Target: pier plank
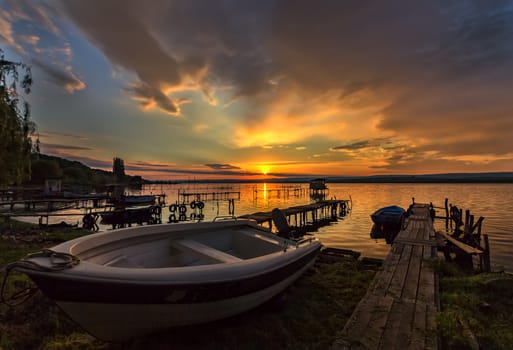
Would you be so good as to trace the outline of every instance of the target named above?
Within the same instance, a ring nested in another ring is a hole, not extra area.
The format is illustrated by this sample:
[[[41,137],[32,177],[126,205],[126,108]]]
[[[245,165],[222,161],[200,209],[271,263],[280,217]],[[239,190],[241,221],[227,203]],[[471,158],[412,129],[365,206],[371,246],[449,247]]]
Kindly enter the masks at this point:
[[[414,214],[410,216],[407,227],[399,232],[383,265],[383,270],[377,273],[366,295],[360,302],[342,331],[337,334],[336,340],[333,344],[332,350],[351,349],[438,349],[438,343],[435,330],[435,316],[437,311],[435,275],[429,265],[429,259],[436,256],[436,241],[432,221],[430,217],[428,205],[416,203],[413,209]]]
[[[409,339],[409,333],[413,319],[414,309],[415,304],[410,301],[405,301],[401,299],[395,299],[381,341],[379,345],[379,349],[406,349]]]
[[[403,288],[405,283],[408,270],[410,262],[412,251],[412,245],[405,245],[402,253],[391,281],[386,294],[399,299],[402,295]]]
[[[417,301],[415,305],[415,311],[410,341],[407,348],[410,350],[420,350],[425,348],[426,340],[426,335],[427,313],[427,304],[422,302]]]
[[[409,269],[407,273],[405,282],[404,287],[402,293],[402,298],[407,299],[415,300],[417,296],[417,292],[420,287],[419,279],[420,277],[423,247],[419,245],[410,245],[412,248],[412,255],[409,266]]]

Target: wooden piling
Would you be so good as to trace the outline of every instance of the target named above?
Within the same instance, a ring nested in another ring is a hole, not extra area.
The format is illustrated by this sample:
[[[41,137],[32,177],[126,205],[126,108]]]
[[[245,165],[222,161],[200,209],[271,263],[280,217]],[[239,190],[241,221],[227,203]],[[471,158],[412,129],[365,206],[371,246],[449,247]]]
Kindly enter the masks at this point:
[[[483,236],[484,240],[484,255],[483,253],[484,266],[485,272],[491,272],[490,255],[490,250],[488,234],[484,234]]]
[[[445,222],[446,230],[448,230],[449,226],[449,219],[450,219],[448,203],[448,198],[445,198]]]

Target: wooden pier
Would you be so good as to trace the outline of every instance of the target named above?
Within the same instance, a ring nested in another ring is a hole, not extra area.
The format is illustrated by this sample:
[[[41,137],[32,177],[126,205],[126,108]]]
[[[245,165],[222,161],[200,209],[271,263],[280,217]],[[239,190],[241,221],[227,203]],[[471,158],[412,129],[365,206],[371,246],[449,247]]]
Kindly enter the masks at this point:
[[[308,195],[308,189],[300,185],[283,185],[279,187],[267,189],[268,188],[258,189],[256,186],[253,190],[253,199],[256,200],[260,198],[258,194],[262,193],[264,198],[270,199],[274,195],[278,198],[302,197]]]
[[[32,199],[18,200],[0,201],[0,213],[7,214],[19,211],[29,212],[44,211],[50,212],[65,209],[81,209],[87,207],[98,207],[105,206],[108,199],[108,196],[88,196],[73,198],[50,198]],[[20,210],[16,208],[20,206],[24,208]]]
[[[240,191],[220,191],[216,190],[208,192],[209,191],[199,192],[187,192],[184,190],[179,190],[178,193],[179,198],[179,202],[184,203],[188,203],[191,201],[221,201],[240,200],[241,198]]]
[[[383,268],[375,277],[367,293],[357,306],[352,315],[341,332],[339,332],[331,350],[362,349],[438,349],[438,343],[435,328],[435,315],[438,310],[438,288],[436,283],[435,274],[429,266],[429,259],[436,257],[437,243],[428,204],[414,204],[412,214],[409,218],[407,227],[399,232],[392,245],[391,251],[384,263]]]
[[[287,218],[288,222],[298,227],[303,227],[309,224],[314,224],[323,219],[333,219],[334,217],[343,216],[350,210],[349,204],[350,200],[325,200],[314,203],[282,209],[282,211]],[[272,215],[272,211],[260,212],[239,216],[239,218],[254,220],[259,224],[267,223],[268,227],[272,229],[273,225]],[[294,218],[294,222],[292,222],[292,218]]]

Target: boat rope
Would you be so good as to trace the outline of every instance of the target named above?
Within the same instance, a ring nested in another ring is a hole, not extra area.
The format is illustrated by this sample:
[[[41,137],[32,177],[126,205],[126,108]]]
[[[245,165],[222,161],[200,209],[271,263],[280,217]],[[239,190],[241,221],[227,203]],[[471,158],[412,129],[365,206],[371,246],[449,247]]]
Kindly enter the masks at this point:
[[[74,267],[80,263],[80,259],[72,254],[58,252],[48,249],[44,249],[38,252],[29,254],[20,260],[8,264],[0,269],[0,275],[3,274],[0,286],[0,302],[11,307],[25,303],[27,301],[37,292],[38,288],[35,285],[27,287],[8,296],[6,296],[6,287],[8,279],[12,272],[17,268],[47,272],[53,272],[60,271]],[[50,260],[50,265],[43,265],[29,259],[40,257],[47,258]]]

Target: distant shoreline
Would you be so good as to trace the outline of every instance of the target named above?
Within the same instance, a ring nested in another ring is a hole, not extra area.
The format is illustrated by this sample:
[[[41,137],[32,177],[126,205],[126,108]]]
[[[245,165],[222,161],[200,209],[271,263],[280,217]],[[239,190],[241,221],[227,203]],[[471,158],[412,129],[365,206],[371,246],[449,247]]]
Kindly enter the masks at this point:
[[[442,183],[447,183],[451,184],[460,183],[468,183],[513,184],[513,172],[502,172],[500,173],[472,173],[450,174],[409,175],[386,175],[364,176],[321,176],[328,183]],[[232,179],[210,180],[206,179],[202,180],[179,180],[169,181],[163,180],[147,181],[153,184],[172,184],[195,183],[307,183],[314,178],[319,176],[312,175],[311,177],[304,176],[298,177],[293,177],[275,178],[255,180]]]

